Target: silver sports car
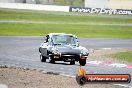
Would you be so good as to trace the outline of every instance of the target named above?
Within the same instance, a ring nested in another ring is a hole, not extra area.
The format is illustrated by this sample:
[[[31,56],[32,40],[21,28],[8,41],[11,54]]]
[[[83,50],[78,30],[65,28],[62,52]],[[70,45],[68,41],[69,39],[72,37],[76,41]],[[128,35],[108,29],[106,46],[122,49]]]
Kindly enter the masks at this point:
[[[51,33],[46,36],[46,39],[43,44],[42,42],[41,45],[39,48],[41,62],[46,62],[46,59],[49,59],[51,63],[55,63],[55,61],[59,61],[70,62],[70,64],[75,64],[75,61],[79,61],[79,62],[81,66],[85,66],[87,57],[88,57],[89,53],[87,49],[86,48],[79,45],[77,38],[75,35],[62,33]]]

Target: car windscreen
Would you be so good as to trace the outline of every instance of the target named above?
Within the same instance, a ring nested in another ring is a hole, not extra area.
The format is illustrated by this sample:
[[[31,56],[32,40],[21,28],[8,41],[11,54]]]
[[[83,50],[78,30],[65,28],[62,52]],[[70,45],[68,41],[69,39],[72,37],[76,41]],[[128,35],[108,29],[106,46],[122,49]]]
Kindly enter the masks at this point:
[[[57,45],[76,45],[76,38],[70,35],[53,35],[52,39],[54,44]]]

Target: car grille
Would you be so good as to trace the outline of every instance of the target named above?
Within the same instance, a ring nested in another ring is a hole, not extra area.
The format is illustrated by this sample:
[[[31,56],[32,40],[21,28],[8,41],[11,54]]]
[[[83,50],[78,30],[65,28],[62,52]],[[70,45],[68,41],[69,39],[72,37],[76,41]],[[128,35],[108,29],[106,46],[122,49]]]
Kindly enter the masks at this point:
[[[64,54],[65,53],[61,54],[61,57],[66,58],[78,58],[81,57],[77,54],[66,53]]]

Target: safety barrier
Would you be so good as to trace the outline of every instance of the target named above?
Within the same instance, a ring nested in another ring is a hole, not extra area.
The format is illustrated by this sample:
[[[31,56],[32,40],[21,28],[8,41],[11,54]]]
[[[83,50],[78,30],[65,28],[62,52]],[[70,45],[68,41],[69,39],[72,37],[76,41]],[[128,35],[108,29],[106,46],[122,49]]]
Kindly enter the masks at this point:
[[[70,12],[81,12],[79,13],[83,12],[81,13],[87,13],[100,14],[112,14],[125,15],[132,15],[132,10],[118,9],[112,9],[98,8],[88,8],[74,7],[70,7]]]
[[[30,4],[16,3],[0,3],[0,8],[5,8],[16,9],[20,9],[33,10],[40,10],[53,11],[58,11],[69,12],[69,6],[62,6],[48,5],[42,5]]]

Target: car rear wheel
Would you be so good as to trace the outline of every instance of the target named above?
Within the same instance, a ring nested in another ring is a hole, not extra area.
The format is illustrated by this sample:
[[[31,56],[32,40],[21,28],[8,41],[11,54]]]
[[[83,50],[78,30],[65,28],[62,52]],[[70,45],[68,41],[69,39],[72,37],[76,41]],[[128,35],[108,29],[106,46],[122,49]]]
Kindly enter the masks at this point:
[[[86,58],[85,60],[80,60],[79,62],[81,66],[85,66],[86,62]]]
[[[71,61],[70,64],[73,65],[75,64],[75,61]]]
[[[41,62],[46,62],[46,57],[41,55],[40,54],[40,58]]]

